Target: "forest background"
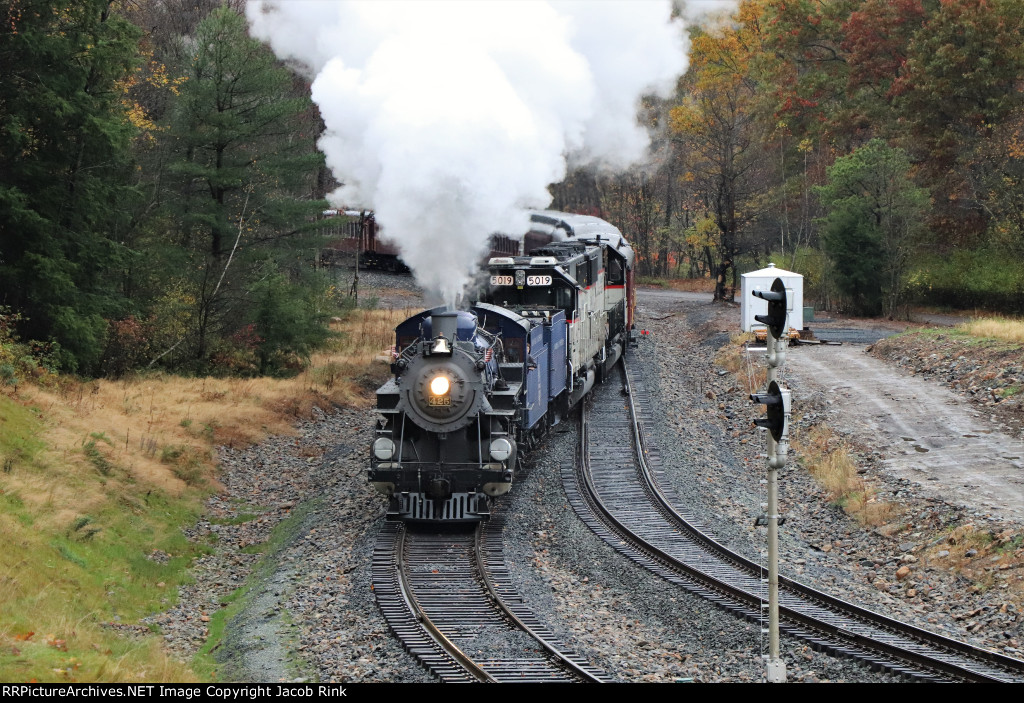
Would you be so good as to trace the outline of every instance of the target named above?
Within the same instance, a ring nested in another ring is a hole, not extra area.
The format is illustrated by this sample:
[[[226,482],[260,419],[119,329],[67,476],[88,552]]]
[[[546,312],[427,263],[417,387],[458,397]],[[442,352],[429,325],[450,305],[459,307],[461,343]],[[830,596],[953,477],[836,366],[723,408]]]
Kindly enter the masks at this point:
[[[23,339],[23,355],[0,359],[0,382],[10,382],[33,367],[112,376],[151,367],[196,374],[249,375],[295,373],[329,334],[326,322],[352,301],[314,263],[327,240],[324,195],[336,187],[314,145],[323,128],[307,80],[276,60],[268,48],[248,37],[240,3],[209,0],[10,0],[0,12],[0,311],[0,336]],[[717,299],[733,299],[740,273],[772,262],[805,275],[805,296],[821,307],[868,315],[902,316],[912,303],[1019,313],[1024,306],[1024,100],[1024,45],[1020,44],[1024,7],[1018,0],[744,0],[732,16],[689,28],[689,69],[671,100],[648,100],[641,111],[656,137],[649,166],[619,175],[580,170],[552,188],[555,208],[601,216],[620,227],[636,248],[641,276],[713,280]]]

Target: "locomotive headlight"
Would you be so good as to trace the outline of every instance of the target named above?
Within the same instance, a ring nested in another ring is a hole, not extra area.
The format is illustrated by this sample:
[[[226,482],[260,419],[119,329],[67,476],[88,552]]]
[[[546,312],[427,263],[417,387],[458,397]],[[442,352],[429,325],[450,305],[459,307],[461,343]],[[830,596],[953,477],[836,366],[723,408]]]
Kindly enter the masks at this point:
[[[450,388],[450,382],[447,377],[439,375],[432,379],[429,385],[431,393],[437,396],[441,396],[447,394]]]
[[[508,459],[512,452],[512,444],[507,438],[497,438],[490,443],[489,450],[491,457],[496,461],[504,461]]]
[[[380,460],[389,460],[393,457],[395,450],[395,445],[391,438],[385,437],[380,437],[374,441],[373,448],[373,452],[375,457]]]

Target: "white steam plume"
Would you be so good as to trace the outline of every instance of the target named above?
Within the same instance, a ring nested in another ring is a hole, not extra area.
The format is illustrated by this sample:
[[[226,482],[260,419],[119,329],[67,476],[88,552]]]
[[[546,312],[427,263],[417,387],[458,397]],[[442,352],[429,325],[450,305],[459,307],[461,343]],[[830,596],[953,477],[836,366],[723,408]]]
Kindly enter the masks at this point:
[[[253,35],[268,42],[280,57],[301,61],[316,76],[311,91],[327,127],[319,143],[334,174],[344,185],[329,196],[335,206],[372,208],[387,236],[395,241],[422,286],[454,304],[471,276],[492,232],[522,233],[527,229],[526,208],[543,208],[551,202],[547,186],[564,178],[567,158],[622,169],[644,158],[649,137],[637,121],[638,98],[647,93],[670,94],[686,65],[685,35],[680,21],[671,21],[671,0],[636,2],[433,1],[429,2],[327,2],[323,0],[251,0],[246,9]]]

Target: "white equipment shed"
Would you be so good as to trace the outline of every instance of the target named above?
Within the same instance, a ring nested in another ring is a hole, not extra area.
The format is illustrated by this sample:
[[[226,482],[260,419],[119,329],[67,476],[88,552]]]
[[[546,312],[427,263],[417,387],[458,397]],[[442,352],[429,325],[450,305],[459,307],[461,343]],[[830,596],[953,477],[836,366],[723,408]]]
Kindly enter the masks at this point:
[[[775,279],[780,277],[786,289],[787,299],[787,327],[797,333],[804,328],[803,309],[803,278],[801,274],[778,268],[772,263],[765,268],[741,275],[741,329],[745,332],[763,330],[767,327],[754,319],[754,315],[767,315],[768,302],[752,295],[752,291],[757,290],[769,291]]]

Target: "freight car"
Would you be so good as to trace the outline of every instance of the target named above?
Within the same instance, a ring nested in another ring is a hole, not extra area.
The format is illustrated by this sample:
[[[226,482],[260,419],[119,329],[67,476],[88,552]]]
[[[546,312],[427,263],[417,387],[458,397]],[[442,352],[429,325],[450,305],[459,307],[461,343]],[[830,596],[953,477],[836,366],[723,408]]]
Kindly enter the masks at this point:
[[[329,244],[321,251],[320,260],[323,265],[338,265],[358,260],[360,268],[408,274],[409,268],[401,258],[398,245],[382,238],[373,211],[329,210],[324,212],[324,218],[338,219],[338,225],[334,229]],[[550,235],[532,230],[521,239],[502,234],[491,234],[488,258],[498,256],[518,256],[550,241]]]

